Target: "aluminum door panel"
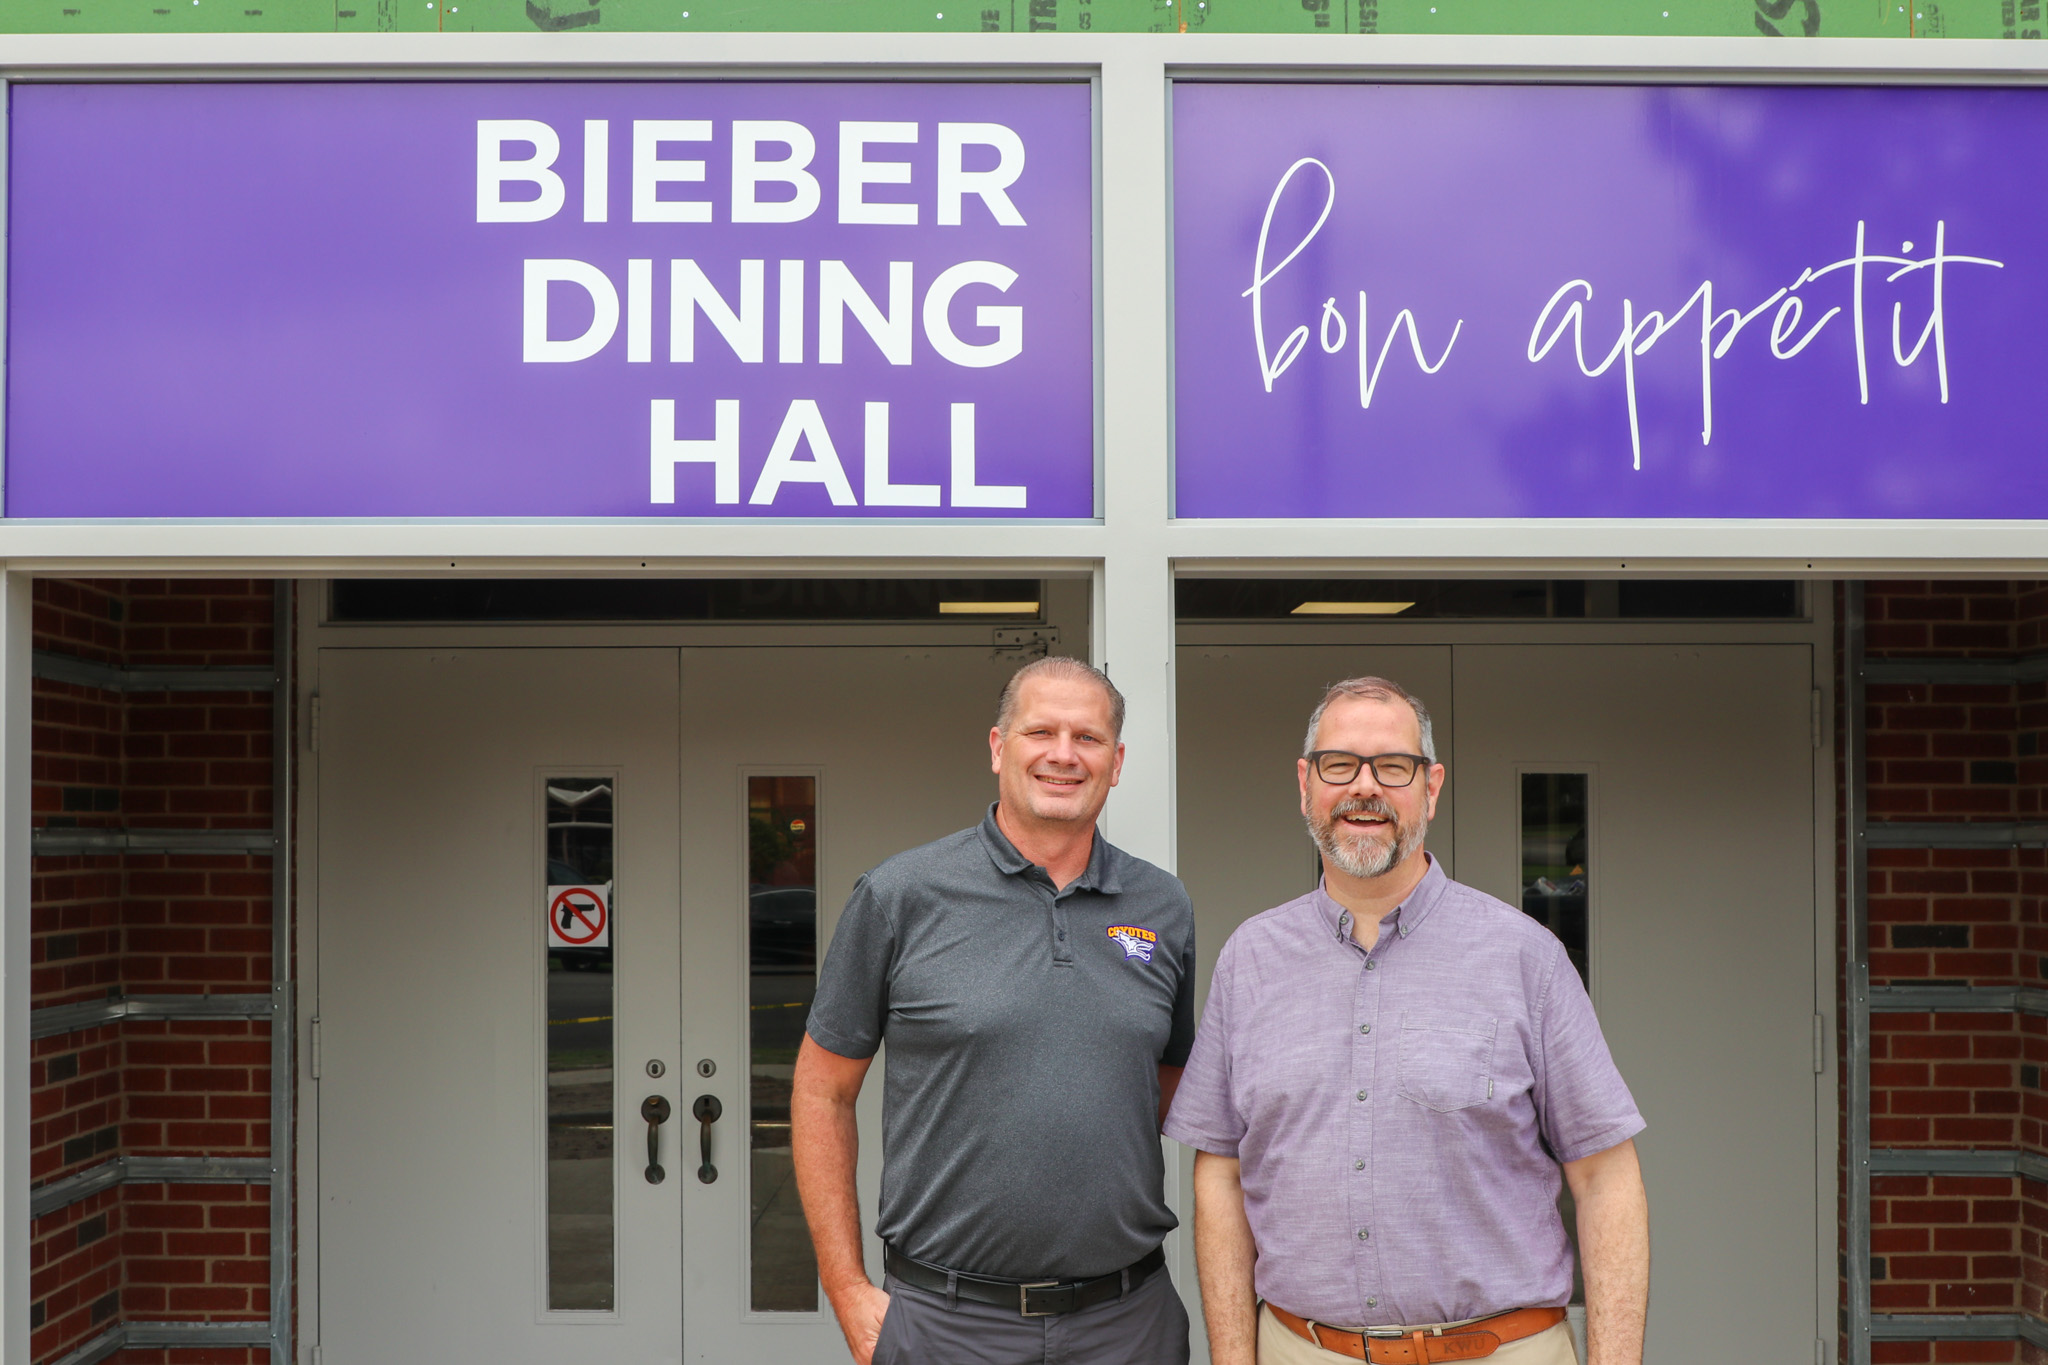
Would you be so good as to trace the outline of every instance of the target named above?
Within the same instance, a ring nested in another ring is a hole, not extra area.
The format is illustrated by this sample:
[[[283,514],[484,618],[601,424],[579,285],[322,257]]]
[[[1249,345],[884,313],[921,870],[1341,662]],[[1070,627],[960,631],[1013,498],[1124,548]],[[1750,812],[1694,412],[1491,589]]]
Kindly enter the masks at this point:
[[[677,652],[673,649],[323,650],[320,656],[318,935],[322,1061],[317,1085],[321,1275],[318,1337],[325,1365],[389,1365],[390,1361],[657,1363],[681,1358],[676,1290],[682,1180],[651,1186],[640,1177],[638,1105],[646,1092],[683,1100],[677,1054]],[[539,780],[544,771],[617,770],[619,887],[627,916],[617,931],[616,1312],[579,1315],[545,1313],[543,947],[539,895]],[[640,1070],[648,1058],[667,1059],[667,1081],[651,1083]]]
[[[1638,1142],[1649,1188],[1654,1250],[1648,1361],[1656,1365],[1708,1365],[1725,1359],[1731,1310],[1761,1360],[1805,1365],[1816,1337],[1816,1083],[1811,1056],[1816,972],[1813,755],[1810,725],[1810,646],[1476,645],[1456,648],[1454,700],[1460,759],[1449,780],[1460,791],[1462,879],[1519,904],[1519,771],[1592,769],[1591,987],[1606,1037],[1650,1127]]]
[[[716,1075],[688,1092],[717,1095],[728,1115],[714,1129],[721,1177],[712,1184],[683,1180],[685,1341],[687,1359],[712,1365],[814,1365],[846,1359],[844,1341],[821,1295],[818,1314],[750,1312],[748,1248],[752,1209],[742,1160],[748,1098],[745,778],[750,774],[816,773],[819,945],[828,945],[839,912],[859,875],[895,853],[978,823],[996,791],[986,745],[999,691],[1023,658],[982,648],[836,648],[684,649],[682,696],[684,919],[683,990],[685,1071],[701,1058],[715,1062]],[[879,1190],[882,1055],[869,1073],[859,1106],[861,1145],[858,1181],[864,1225],[872,1230]],[[869,1276],[881,1282],[880,1247],[869,1231]]]

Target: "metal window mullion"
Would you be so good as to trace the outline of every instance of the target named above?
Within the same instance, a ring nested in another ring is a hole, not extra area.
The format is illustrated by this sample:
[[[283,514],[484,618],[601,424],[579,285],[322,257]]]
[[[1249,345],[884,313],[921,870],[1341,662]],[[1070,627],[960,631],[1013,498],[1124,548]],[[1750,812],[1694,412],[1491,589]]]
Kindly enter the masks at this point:
[[[296,1056],[292,980],[292,786],[294,746],[291,719],[293,581],[279,578],[274,583],[272,901],[272,979],[270,1119],[270,1315],[268,1335],[270,1365],[289,1365],[293,1361],[292,1286],[293,1249],[292,1216]]]
[[[1859,581],[1845,582],[1843,703],[1844,811],[1845,823],[1844,880],[1847,914],[1845,958],[1847,1008],[1847,1227],[1846,1246],[1847,1310],[1847,1365],[1872,1365],[1872,1335],[1870,1115],[1871,1016],[1868,941],[1867,754],[1865,686],[1866,621],[1864,584]]]

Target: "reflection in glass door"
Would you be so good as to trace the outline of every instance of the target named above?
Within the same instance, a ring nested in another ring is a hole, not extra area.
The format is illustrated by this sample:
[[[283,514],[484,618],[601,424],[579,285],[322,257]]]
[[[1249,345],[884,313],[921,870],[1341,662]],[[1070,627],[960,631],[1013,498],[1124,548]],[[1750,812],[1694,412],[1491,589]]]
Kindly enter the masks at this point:
[[[614,784],[610,778],[553,776],[546,779],[547,866],[545,899],[547,1044],[546,1054],[547,1110],[548,1309],[609,1311],[615,1307],[614,1128],[615,1025],[614,943]]]
[[[817,952],[817,779],[813,776],[753,776],[748,779],[749,863],[750,1232],[750,1308],[755,1312],[815,1312],[819,1308],[816,1262],[797,1193],[790,1147],[790,1103],[795,1061],[815,992]]]
[[[1525,771],[1520,774],[1520,867],[1521,909],[1550,929],[1562,942],[1583,983],[1589,981],[1591,857],[1590,773]],[[1569,1186],[1560,1189],[1558,1207],[1573,1253],[1574,1277],[1571,1304],[1582,1307],[1585,1301],[1575,1202]]]
[[[1523,772],[1520,776],[1521,909],[1547,926],[1563,943],[1583,982],[1590,982],[1589,908],[1591,883],[1590,816],[1590,773],[1582,772]]]

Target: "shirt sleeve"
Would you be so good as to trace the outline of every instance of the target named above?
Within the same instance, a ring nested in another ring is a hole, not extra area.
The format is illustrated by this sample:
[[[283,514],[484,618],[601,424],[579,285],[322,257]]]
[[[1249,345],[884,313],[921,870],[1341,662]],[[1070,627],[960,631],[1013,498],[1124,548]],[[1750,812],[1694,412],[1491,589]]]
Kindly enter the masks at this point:
[[[1584,986],[1560,945],[1551,970],[1551,979],[1540,1021],[1539,1067],[1535,1098],[1542,1135],[1559,1163],[1570,1162],[1604,1151],[1640,1133],[1646,1126],[1611,1056]]]
[[[1189,924],[1180,964],[1179,980],[1174,1000],[1170,1035],[1161,1058],[1161,1065],[1184,1067],[1188,1062],[1196,1033],[1194,1002],[1197,956],[1191,904],[1187,909]]]
[[[1230,1070],[1231,996],[1230,947],[1227,943],[1212,979],[1209,996],[1194,1043],[1163,1130],[1166,1135],[1186,1145],[1235,1160],[1247,1128],[1234,1100]]]
[[[819,1046],[848,1059],[873,1057],[882,1042],[888,1014],[888,984],[895,953],[895,925],[866,875],[858,881],[842,912],[822,967],[805,1031]]]

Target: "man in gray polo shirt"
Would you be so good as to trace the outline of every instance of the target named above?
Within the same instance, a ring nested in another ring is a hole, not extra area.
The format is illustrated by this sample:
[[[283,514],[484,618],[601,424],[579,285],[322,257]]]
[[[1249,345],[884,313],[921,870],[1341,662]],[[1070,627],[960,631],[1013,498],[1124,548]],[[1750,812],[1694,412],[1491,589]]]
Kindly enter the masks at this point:
[[[1123,699],[1098,669],[1057,656],[1022,668],[1004,691],[989,742],[999,797],[979,826],[891,858],[860,879],[842,914],[825,962],[797,1064],[792,1105],[794,1163],[824,1287],[859,1365],[1186,1365],[1189,1325],[1159,1248],[1177,1222],[1164,1200],[1159,1123],[1192,1043],[1194,938],[1191,905],[1177,878],[1103,841],[1094,825],[1121,768]],[[857,1130],[853,1108],[872,1056],[887,1043],[879,1233],[887,1247],[884,1287],[875,1288],[864,1271],[855,1181]]]
[[[1641,1365],[1648,1282],[1648,1208],[1632,1139],[1645,1126],[1603,1040],[1585,990],[1560,941],[1521,911],[1448,879],[1422,846],[1444,780],[1425,707],[1397,684],[1369,676],[1334,685],[1312,717],[1298,772],[1303,813],[1324,860],[1324,881],[1314,892],[1249,919],[1221,952],[1196,1044],[1165,1130],[1196,1149],[1196,1249],[1213,1365],[1341,1365],[1345,1359],[1404,1365],[1491,1358],[1499,1365],[1572,1365],[1575,1350],[1563,1312],[1573,1288],[1572,1254],[1557,1208],[1561,1180],[1575,1196],[1592,1365]]]

